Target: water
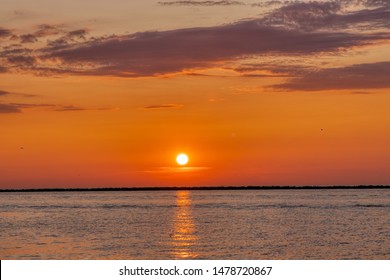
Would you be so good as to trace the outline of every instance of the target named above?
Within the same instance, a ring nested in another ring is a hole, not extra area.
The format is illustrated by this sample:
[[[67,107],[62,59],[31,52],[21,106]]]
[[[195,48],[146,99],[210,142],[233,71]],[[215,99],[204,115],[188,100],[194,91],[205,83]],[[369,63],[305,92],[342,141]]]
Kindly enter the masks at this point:
[[[0,259],[390,259],[390,189],[373,190],[280,190],[144,191],[100,192],[0,193]]]

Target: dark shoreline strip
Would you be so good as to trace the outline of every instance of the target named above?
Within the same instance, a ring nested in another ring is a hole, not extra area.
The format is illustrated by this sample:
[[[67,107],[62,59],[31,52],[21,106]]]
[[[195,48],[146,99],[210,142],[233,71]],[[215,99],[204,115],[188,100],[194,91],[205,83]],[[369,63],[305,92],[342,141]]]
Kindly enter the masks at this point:
[[[208,186],[200,187],[188,187],[184,186],[174,187],[116,187],[108,188],[110,187],[98,188],[53,188],[21,189],[0,189],[0,192],[69,192],[110,191],[161,191],[194,190],[321,190],[345,190],[368,189],[390,189],[390,185],[360,185],[358,186],[220,186],[212,187]]]

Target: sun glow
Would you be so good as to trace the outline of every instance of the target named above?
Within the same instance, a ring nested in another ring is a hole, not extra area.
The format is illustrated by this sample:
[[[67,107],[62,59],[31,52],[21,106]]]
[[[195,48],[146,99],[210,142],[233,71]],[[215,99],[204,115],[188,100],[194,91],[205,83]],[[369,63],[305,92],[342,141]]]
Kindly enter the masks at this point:
[[[176,161],[179,165],[185,165],[187,164],[189,159],[187,155],[183,153],[182,153],[178,155],[177,154]]]

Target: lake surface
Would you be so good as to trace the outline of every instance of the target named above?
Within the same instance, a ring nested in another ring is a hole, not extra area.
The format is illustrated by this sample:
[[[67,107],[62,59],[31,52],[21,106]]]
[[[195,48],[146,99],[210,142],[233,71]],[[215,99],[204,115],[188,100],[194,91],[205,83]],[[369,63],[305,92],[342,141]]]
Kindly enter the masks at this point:
[[[0,259],[390,259],[390,189],[348,190],[317,190],[211,190],[74,192],[0,193]]]

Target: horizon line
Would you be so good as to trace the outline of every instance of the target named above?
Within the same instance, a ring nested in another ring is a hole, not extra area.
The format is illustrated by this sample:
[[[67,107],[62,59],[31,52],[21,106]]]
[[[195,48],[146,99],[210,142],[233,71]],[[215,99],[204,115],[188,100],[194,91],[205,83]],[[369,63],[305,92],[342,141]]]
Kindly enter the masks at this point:
[[[64,192],[68,191],[75,192],[98,191],[155,191],[188,190],[287,190],[285,189],[294,190],[307,190],[314,189],[312,190],[324,189],[328,190],[337,189],[390,189],[390,185],[330,185],[322,186],[316,185],[288,186],[285,185],[281,186],[193,186],[149,187],[106,187],[76,188],[78,187],[70,188],[37,188],[15,189],[0,189],[0,192]]]

